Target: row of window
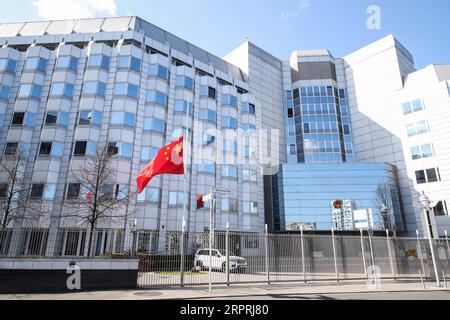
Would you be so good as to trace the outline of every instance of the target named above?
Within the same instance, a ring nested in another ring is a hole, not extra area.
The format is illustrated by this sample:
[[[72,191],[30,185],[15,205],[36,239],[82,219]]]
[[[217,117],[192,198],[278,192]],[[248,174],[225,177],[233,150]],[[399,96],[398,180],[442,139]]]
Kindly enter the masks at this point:
[[[412,159],[415,160],[433,157],[435,155],[433,145],[431,144],[425,144],[423,145],[415,146],[411,148]]]
[[[423,110],[425,107],[423,101],[420,99],[415,99],[417,100],[410,101],[402,104],[403,112],[404,116],[405,115],[417,112]]]
[[[419,122],[411,124],[407,126],[407,131],[408,137],[410,137],[423,134],[426,133],[430,132],[429,131],[428,121],[424,120]]]
[[[419,170],[415,172],[417,184],[421,184],[430,183],[441,181],[440,173],[439,172],[439,168],[431,168],[429,169],[423,170]]]

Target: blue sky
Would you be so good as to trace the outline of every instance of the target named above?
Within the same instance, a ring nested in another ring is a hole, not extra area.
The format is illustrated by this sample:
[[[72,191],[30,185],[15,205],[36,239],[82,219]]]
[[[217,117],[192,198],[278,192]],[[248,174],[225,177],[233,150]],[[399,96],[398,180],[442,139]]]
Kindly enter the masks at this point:
[[[137,15],[219,56],[223,56],[244,41],[247,37],[252,42],[281,59],[288,59],[294,49],[306,49],[327,48],[337,57],[343,56],[390,33],[394,34],[414,55],[417,69],[432,63],[450,63],[450,25],[448,15],[450,11],[450,1],[446,0],[313,0],[191,0],[187,1],[159,0],[17,0],[3,2],[0,14],[0,22],[35,20],[50,18],[67,18],[120,15]],[[381,11],[381,30],[368,30],[366,22],[369,16],[366,11],[370,5],[377,5]]]

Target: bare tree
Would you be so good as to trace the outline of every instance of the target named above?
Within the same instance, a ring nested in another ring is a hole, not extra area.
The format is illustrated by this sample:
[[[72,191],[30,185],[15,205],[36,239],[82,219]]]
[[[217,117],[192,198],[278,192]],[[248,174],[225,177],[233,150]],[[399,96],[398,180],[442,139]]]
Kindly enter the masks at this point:
[[[395,228],[391,220],[392,206],[392,195],[390,187],[388,184],[379,184],[377,188],[376,193],[375,203],[382,217],[383,221],[383,226],[386,230]]]
[[[99,148],[95,156],[87,159],[83,168],[72,169],[72,180],[77,187],[80,187],[78,197],[72,198],[68,194],[65,201],[66,207],[70,208],[65,217],[72,217],[80,219],[79,223],[85,223],[89,225],[88,254],[91,257],[93,234],[97,227],[99,222],[115,222],[126,218],[130,213],[123,213],[123,208],[128,206],[130,200],[136,193],[130,194],[127,187],[119,186],[114,184],[116,175],[116,171],[112,165],[112,161],[114,153],[106,146]]]
[[[45,212],[39,202],[31,201],[29,195],[29,188],[23,185],[23,180],[26,161],[26,152],[18,147],[14,155],[0,156],[0,230],[4,230],[12,225],[14,221],[22,221],[26,219],[39,219]]]

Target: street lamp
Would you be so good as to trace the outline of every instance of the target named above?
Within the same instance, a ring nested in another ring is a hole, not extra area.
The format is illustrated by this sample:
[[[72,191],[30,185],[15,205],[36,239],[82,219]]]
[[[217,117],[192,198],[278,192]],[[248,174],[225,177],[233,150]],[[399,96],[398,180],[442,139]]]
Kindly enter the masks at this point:
[[[424,208],[425,218],[426,227],[428,235],[429,242],[431,253],[433,263],[437,286],[440,287],[440,281],[439,274],[437,268],[436,260],[435,256],[434,247],[432,236],[431,224],[429,215],[431,210],[430,200],[429,199],[426,195],[424,191],[423,191],[421,196],[419,200],[423,207]]]

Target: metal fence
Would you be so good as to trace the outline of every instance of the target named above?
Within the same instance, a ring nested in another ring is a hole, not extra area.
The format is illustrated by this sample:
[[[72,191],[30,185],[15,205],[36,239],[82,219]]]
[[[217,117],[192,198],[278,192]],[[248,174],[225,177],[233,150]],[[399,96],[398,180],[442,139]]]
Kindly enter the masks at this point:
[[[209,232],[191,233],[154,231],[96,230],[92,231],[80,229],[25,229],[17,230],[0,230],[0,259],[15,258],[47,258],[56,259],[62,257],[84,258],[99,257],[114,259],[131,257],[140,259],[138,278],[138,286],[143,287],[204,285],[209,283],[209,266],[211,265],[211,284],[262,283],[285,282],[305,282],[327,280],[343,281],[347,280],[366,279],[378,269],[380,279],[430,279],[435,277],[430,244],[429,240],[420,238],[374,237],[366,233],[359,236],[336,235],[247,233],[237,232],[213,232],[213,248],[211,260],[209,254]],[[450,252],[448,239],[432,240],[439,277],[443,278],[450,273]]]

